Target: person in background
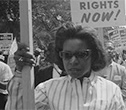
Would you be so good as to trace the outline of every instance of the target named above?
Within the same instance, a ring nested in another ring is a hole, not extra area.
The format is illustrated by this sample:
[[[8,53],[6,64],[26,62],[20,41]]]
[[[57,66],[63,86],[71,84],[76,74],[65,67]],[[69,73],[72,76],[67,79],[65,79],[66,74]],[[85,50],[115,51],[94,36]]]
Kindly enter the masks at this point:
[[[99,75],[113,82],[119,86],[122,92],[122,95],[125,102],[126,104],[126,68],[123,66],[119,64],[114,61],[113,60],[113,54],[115,50],[114,44],[113,41],[109,40],[111,41],[107,41],[105,45],[105,49],[106,53],[107,63],[106,67],[99,72]]]
[[[7,64],[8,56],[9,52],[4,50],[0,51],[0,61],[1,61]]]
[[[55,51],[54,53],[55,49],[54,51],[55,45],[54,41],[53,41],[49,43],[47,47],[47,50],[45,52],[45,60],[43,61],[48,62],[48,65],[43,67],[40,67],[40,68],[36,74],[35,77],[35,87],[40,83],[48,80],[52,78],[60,77],[66,75],[65,73],[61,71],[55,63]]]
[[[13,76],[13,74],[9,66],[5,63],[4,62],[5,58],[4,60],[4,56],[0,55],[0,110],[4,110],[8,95],[7,86],[8,83]]]
[[[5,58],[1,53],[0,55],[0,61],[1,61],[5,63]]]
[[[123,50],[122,53],[122,61],[121,65],[123,65],[126,69],[126,50]]]
[[[2,54],[5,58],[4,57],[4,62],[7,64],[9,53],[9,51],[3,51],[3,54]]]
[[[121,53],[119,53],[115,51],[113,53],[113,61],[119,64],[123,63],[122,62],[122,58],[120,54]]]
[[[101,77],[96,75],[98,71],[106,66],[105,53],[100,41],[99,41],[97,37],[96,30],[92,28],[88,27],[83,27],[80,25],[76,25],[70,22],[68,22],[59,27],[56,33],[55,46],[56,58],[56,63],[61,70],[66,72],[68,74],[65,76],[51,79],[39,84],[35,89],[35,104],[36,110],[93,110],[126,110],[122,96],[120,88],[114,83]],[[17,51],[15,55],[16,66],[17,70],[14,77],[9,84],[9,97],[6,106],[6,110],[23,110],[22,95],[22,81],[21,83],[22,70],[25,65],[30,65],[31,67],[34,63],[34,57],[30,54],[25,46],[19,45]]]

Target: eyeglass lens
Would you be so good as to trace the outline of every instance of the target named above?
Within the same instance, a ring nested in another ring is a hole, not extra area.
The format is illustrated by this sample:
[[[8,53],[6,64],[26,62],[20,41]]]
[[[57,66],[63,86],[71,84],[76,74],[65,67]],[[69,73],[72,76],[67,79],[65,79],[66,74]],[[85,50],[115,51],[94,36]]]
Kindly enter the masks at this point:
[[[65,59],[68,60],[72,58],[74,56],[77,58],[87,58],[89,55],[89,51],[88,50],[82,51],[81,51],[73,53],[71,52],[62,52],[64,51],[60,52],[60,57]]]

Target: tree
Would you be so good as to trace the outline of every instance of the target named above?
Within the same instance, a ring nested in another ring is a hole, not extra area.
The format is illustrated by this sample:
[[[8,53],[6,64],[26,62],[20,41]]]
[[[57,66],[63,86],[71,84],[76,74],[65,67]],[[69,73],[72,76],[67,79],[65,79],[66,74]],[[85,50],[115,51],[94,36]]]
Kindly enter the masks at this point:
[[[70,2],[69,0],[65,1],[60,0],[56,1],[58,0],[33,0],[32,4],[33,14],[32,12],[33,16],[33,27],[34,35],[34,39],[39,38],[44,36],[42,35],[41,35],[43,31],[51,35],[52,38],[50,40],[54,39],[54,34],[53,34],[55,30],[55,28],[61,24],[62,23],[66,21],[71,21],[70,12]],[[46,39],[41,38],[44,40],[42,41],[46,41]],[[44,43],[49,43],[47,42],[46,42]]]
[[[32,11],[33,31],[34,49],[38,47],[45,50],[50,42],[55,39],[55,35],[56,27],[60,26],[63,23],[67,21],[71,21],[70,10],[70,1],[68,0],[32,0]],[[8,33],[13,33],[14,37],[16,37],[19,42],[20,40],[20,23],[19,4],[19,0],[1,0],[0,3],[0,31],[1,33],[5,33],[10,32]]]
[[[33,30],[34,40],[36,40],[38,44],[38,47],[45,50],[47,49],[49,42],[50,42],[55,39],[55,35],[56,27],[60,26],[63,23],[67,21],[71,21],[70,10],[70,2],[69,0],[65,1],[61,0],[33,0],[32,4],[33,16],[32,15],[33,19]],[[53,46],[52,49],[54,48]],[[56,56],[52,57],[53,58]]]
[[[53,29],[58,26],[62,23],[66,21],[70,21],[71,20],[70,13],[70,1],[68,0],[36,0],[32,0],[32,4],[33,24],[33,37],[36,38],[39,32],[40,34],[42,30],[48,33],[53,37],[54,37],[52,33],[53,33]],[[14,34],[14,37],[20,38],[20,25],[19,8],[19,0],[1,0],[0,3],[0,32],[10,32]]]
[[[20,34],[19,16],[19,1],[17,0],[1,0],[0,3],[0,31],[1,33],[5,33],[8,32],[13,33],[14,37],[16,36],[18,39],[20,35],[19,32]]]

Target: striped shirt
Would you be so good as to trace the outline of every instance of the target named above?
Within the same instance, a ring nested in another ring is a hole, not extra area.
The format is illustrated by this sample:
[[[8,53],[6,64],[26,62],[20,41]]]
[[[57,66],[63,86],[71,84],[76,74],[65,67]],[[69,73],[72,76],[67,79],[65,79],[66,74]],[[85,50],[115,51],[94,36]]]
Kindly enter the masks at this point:
[[[51,79],[45,82],[38,85],[35,90],[35,104],[36,110],[126,110],[122,97],[120,88],[115,84],[114,83],[99,76],[96,76],[93,71],[91,75],[89,78],[84,78],[82,83],[82,85],[78,79],[73,79],[69,76],[62,77],[53,79]],[[23,110],[22,100],[22,96],[21,79],[16,77],[10,82],[9,89],[9,96],[8,101],[6,105],[6,109],[4,110]]]
[[[122,92],[122,95],[125,102],[126,104],[126,68],[125,67],[121,65],[116,63],[117,62],[112,61],[112,63],[108,66],[98,72],[97,71],[97,75],[99,75],[107,79],[108,80],[112,81],[113,82],[119,86]]]

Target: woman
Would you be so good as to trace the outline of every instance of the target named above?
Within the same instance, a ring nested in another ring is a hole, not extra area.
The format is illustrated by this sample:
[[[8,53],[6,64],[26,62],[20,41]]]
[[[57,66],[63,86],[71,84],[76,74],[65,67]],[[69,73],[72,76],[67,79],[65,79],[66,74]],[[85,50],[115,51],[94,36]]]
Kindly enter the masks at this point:
[[[51,79],[45,82],[38,85],[35,90],[35,106],[37,110],[93,110],[125,110],[124,102],[123,101],[119,87],[113,83],[99,76],[96,76],[96,72],[105,67],[106,63],[105,58],[105,54],[101,44],[97,38],[97,34],[95,30],[89,27],[87,27],[77,26],[72,23],[68,23],[64,24],[57,30],[56,34],[55,49],[57,61],[56,63],[58,66],[62,71],[66,71],[67,75],[63,77]],[[6,110],[24,109],[22,107],[22,95],[20,91],[17,93],[19,94],[17,98],[13,99],[14,94],[12,89],[18,89],[21,84],[19,76],[20,75],[21,77],[21,73],[22,69],[26,63],[31,65],[33,61],[33,59],[31,60],[32,56],[25,51],[27,50],[23,48],[22,49],[20,45],[18,50],[15,54],[15,60],[17,64],[17,69],[16,74],[19,74],[13,78],[9,85],[10,90],[9,88],[10,95],[8,99],[8,102],[6,106]],[[17,83],[13,83],[14,79],[16,79]],[[18,60],[21,59],[23,60]]]

